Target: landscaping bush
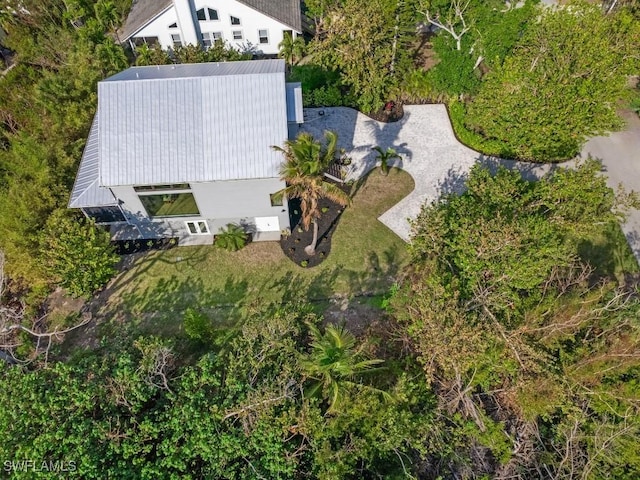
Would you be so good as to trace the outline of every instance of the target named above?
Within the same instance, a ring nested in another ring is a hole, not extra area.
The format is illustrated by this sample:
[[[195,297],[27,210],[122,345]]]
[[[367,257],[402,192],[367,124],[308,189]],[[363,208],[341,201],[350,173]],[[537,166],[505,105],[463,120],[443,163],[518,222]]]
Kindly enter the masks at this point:
[[[317,65],[302,65],[293,67],[289,80],[301,82],[303,94],[303,103],[305,107],[354,106],[354,99],[346,92],[347,90],[342,83],[338,72],[329,70]]]
[[[293,66],[290,75],[289,81],[294,82],[301,82],[303,91],[309,92],[328,85],[340,85],[340,76],[338,72],[329,70],[317,65],[309,64],[303,65]]]
[[[310,92],[305,96],[303,92],[303,102],[305,107],[325,107],[342,106],[344,103],[343,96],[338,87],[334,85],[330,85],[328,86],[324,86]]]
[[[464,104],[457,100],[453,100],[448,103],[448,111],[454,132],[459,141],[470,148],[486,155],[510,158],[514,156],[506,144],[496,140],[490,140],[486,139],[479,134],[466,128],[465,121],[466,110]]]
[[[192,340],[203,343],[207,343],[213,339],[215,333],[210,321],[204,314],[190,307],[186,309],[184,316],[184,329],[187,336]]]
[[[437,35],[433,41],[433,45],[440,61],[428,72],[429,82],[436,92],[454,96],[465,94],[472,94],[477,91],[480,85],[480,76],[474,73],[474,68],[475,58],[467,53],[469,48],[464,41],[465,48],[459,51],[451,46],[452,41],[450,37],[442,35]]]
[[[248,240],[248,235],[241,226],[229,222],[225,228],[221,228],[219,233],[215,236],[214,245],[220,248],[230,251],[236,251],[242,249],[246,244]]]
[[[415,69],[403,78],[401,83],[393,94],[401,102],[407,104],[439,103],[447,100],[449,95],[437,91],[434,87],[431,80],[431,76],[427,70]]]

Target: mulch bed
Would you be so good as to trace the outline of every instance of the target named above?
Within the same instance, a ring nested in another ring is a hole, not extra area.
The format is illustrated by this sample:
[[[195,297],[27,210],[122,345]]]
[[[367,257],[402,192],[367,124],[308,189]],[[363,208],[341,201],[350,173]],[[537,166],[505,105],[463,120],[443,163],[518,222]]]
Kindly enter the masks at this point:
[[[367,113],[366,115],[375,120],[385,123],[389,123],[398,121],[404,116],[404,112],[403,107],[401,103],[389,101],[385,106],[378,110],[373,112]]]
[[[328,256],[331,250],[331,243],[333,235],[342,213],[345,208],[327,199],[319,200],[319,207],[322,212],[318,221],[318,241],[315,255],[311,256],[306,254],[305,249],[313,240],[313,224],[306,232],[301,223],[301,212],[299,200],[293,199],[288,202],[291,219],[292,230],[290,235],[281,237],[280,244],[285,255],[298,265],[304,268],[308,268],[316,266],[323,262]],[[350,193],[350,186],[335,184],[346,192]]]

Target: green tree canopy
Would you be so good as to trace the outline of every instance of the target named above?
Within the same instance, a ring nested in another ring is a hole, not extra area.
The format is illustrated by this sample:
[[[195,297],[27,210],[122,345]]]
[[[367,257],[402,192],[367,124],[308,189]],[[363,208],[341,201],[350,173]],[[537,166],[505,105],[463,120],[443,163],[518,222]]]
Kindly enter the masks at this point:
[[[412,0],[400,2],[393,0],[347,0],[343,2],[330,2],[322,6],[323,17],[317,25],[316,37],[309,47],[314,62],[331,69],[339,68],[344,83],[350,86],[360,109],[367,112],[381,108],[392,90],[406,72],[410,70],[412,65],[411,54],[417,17],[416,2]]]
[[[424,366],[427,380],[436,392],[441,413],[451,420],[451,436],[467,440],[455,443],[449,457],[457,472],[465,472],[469,461],[473,473],[504,477],[517,472],[525,478],[534,477],[543,463],[551,473],[549,478],[565,475],[572,468],[585,478],[602,478],[609,469],[621,464],[617,478],[630,478],[640,473],[640,457],[628,447],[640,428],[637,412],[640,391],[630,379],[640,367],[640,326],[636,320],[640,305],[634,290],[617,285],[614,275],[604,278],[594,275],[585,245],[604,224],[619,228],[612,210],[618,201],[599,173],[598,163],[589,161],[575,169],[560,169],[535,184],[522,179],[518,173],[501,169],[493,176],[484,168],[474,167],[467,181],[468,190],[460,196],[452,195],[424,208],[414,224],[413,261],[404,286],[392,301],[394,315],[404,326]],[[519,431],[516,441],[509,432]]]
[[[515,157],[539,161],[565,159],[577,154],[586,137],[619,128],[622,122],[615,113],[618,100],[624,96],[628,74],[640,69],[637,52],[640,41],[640,24],[625,11],[604,15],[600,7],[582,2],[576,2],[565,8],[544,9],[538,22],[530,26],[511,57],[489,74],[479,93],[469,105],[467,125],[489,139],[499,140],[507,146],[507,154]]]

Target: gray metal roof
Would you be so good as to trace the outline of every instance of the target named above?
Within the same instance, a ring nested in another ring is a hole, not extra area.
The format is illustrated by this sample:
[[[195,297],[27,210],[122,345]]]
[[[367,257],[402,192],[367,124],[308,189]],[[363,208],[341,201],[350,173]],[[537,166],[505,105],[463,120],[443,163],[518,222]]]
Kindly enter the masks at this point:
[[[240,2],[291,27],[295,30],[301,32],[302,28],[301,0],[237,0]]]
[[[174,4],[172,0],[134,0],[126,20],[124,24],[118,33],[121,41],[126,41],[137,32]]]
[[[284,60],[276,59],[274,60],[254,60],[231,62],[165,65],[155,66],[133,67],[107,78],[102,82],[113,82],[147,80],[183,79],[216,76],[232,76],[254,74],[284,74],[285,70]]]
[[[174,4],[171,0],[134,0],[129,14],[123,26],[119,31],[119,36],[122,41],[126,41],[141,29]],[[237,0],[241,3],[246,5],[255,10],[279,21],[291,27],[295,30],[302,32],[301,0]]]
[[[223,64],[185,65],[133,68],[98,84],[100,177],[102,186],[166,184],[239,179],[278,177],[281,155],[271,149],[271,145],[281,145],[287,137],[287,114],[283,60],[268,60]],[[203,76],[196,76],[196,72],[207,73]]]
[[[99,179],[99,170],[98,121],[99,116],[97,113],[94,118],[88,139],[85,147],[68,206],[71,208],[94,207],[101,206],[116,205],[117,201],[110,189],[100,186]]]

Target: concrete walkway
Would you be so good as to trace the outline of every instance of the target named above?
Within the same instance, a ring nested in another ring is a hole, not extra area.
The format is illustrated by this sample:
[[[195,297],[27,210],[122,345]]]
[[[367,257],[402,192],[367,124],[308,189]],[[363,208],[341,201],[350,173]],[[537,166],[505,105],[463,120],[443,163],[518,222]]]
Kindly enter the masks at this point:
[[[634,113],[630,111],[623,111],[622,115],[627,124],[625,130],[613,133],[608,136],[595,137],[589,140],[582,150],[581,156],[585,158],[589,155],[602,161],[605,173],[608,178],[607,184],[614,189],[620,184],[628,191],[635,191],[640,193],[640,118]],[[640,210],[632,210],[622,228],[635,257],[640,264]]]
[[[538,178],[551,169],[548,165],[530,164],[508,161],[487,157],[462,145],[455,137],[445,106],[441,104],[404,106],[405,114],[400,121],[392,123],[378,122],[350,108],[341,107],[318,109],[305,109],[305,122],[300,129],[321,138],[325,130],[333,130],[338,134],[340,147],[344,148],[352,159],[348,179],[358,179],[376,166],[376,153],[370,149],[378,145],[384,150],[390,146],[403,157],[392,165],[406,170],[415,180],[415,189],[406,197],[380,216],[379,220],[406,241],[410,238],[411,229],[409,220],[417,217],[423,204],[434,200],[444,193],[460,193],[463,189],[470,169],[477,161],[495,169],[499,165],[519,169],[526,178]]]

